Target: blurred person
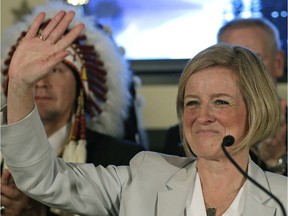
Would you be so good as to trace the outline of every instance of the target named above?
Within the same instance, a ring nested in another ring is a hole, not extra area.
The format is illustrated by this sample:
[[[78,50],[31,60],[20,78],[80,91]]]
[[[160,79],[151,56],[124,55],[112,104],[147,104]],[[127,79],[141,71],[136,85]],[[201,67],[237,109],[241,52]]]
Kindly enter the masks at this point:
[[[284,73],[285,58],[283,50],[281,50],[281,44],[279,36],[279,32],[275,25],[266,19],[264,18],[243,18],[239,19],[235,19],[223,25],[219,30],[217,36],[217,43],[225,43],[244,46],[259,55],[268,69],[276,85],[276,83],[278,78],[282,77]],[[280,129],[271,137],[264,141],[256,145],[251,149],[250,154],[253,160],[265,170],[267,170],[287,175],[287,101],[283,98],[281,102],[282,106],[282,121]],[[169,154],[181,156],[185,156],[185,153],[180,141],[179,130],[179,126],[176,125],[168,129],[163,152]]]
[[[279,100],[276,87],[262,61],[253,52],[241,46],[215,45],[202,51],[189,61],[180,78],[177,99],[177,110],[183,143],[188,157],[178,157],[145,151],[139,153],[130,161],[129,166],[97,166],[90,164],[68,163],[55,155],[48,141],[33,98],[33,86],[47,75],[51,69],[69,55],[67,48],[84,28],[83,23],[77,24],[65,37],[61,36],[73,17],[74,13],[60,11],[39,34],[39,27],[46,13],[39,13],[27,33],[18,46],[10,63],[8,92],[7,113],[2,109],[3,121],[1,125],[2,135],[2,152],[18,188],[31,197],[53,207],[68,210],[79,215],[108,215],[131,216],[163,215],[167,216],[186,215],[232,216],[271,215],[275,216],[286,215],[287,203],[287,177],[269,172],[265,172],[250,159],[249,152],[250,147],[270,137],[278,128],[281,118]],[[279,202],[247,180],[234,166],[222,151],[221,144],[227,135],[234,136],[232,144],[227,150],[242,169],[271,193],[278,197]],[[17,154],[21,148],[21,154]]]
[[[132,74],[119,48],[114,42],[110,33],[102,25],[94,26],[92,20],[78,12],[73,23],[84,22],[86,27],[85,31],[75,39],[68,49],[72,53],[50,69],[49,74],[38,81],[33,88],[33,97],[49,140],[57,156],[62,157],[65,161],[81,163],[87,162],[96,165],[128,165],[131,158],[137,153],[145,149],[144,147],[135,143],[135,139],[137,131],[137,125],[133,124],[135,116],[129,120],[129,127],[125,127],[125,122],[128,118],[133,102],[133,97],[130,92],[132,81]],[[4,169],[1,181],[1,205],[5,205],[5,216],[59,215],[68,214],[56,208],[49,208],[31,199],[19,191],[15,185],[9,171]],[[73,9],[70,6],[53,2],[37,7],[32,14],[24,17],[25,22],[19,22],[8,31],[6,40],[2,41],[3,47],[3,75],[6,79],[2,87],[7,94],[7,88],[9,84],[7,73],[10,67],[11,58],[18,45],[25,35],[32,20],[39,11],[45,10],[47,15],[41,27],[43,29],[60,8],[65,9]],[[124,140],[129,133],[130,140]]]
[[[284,75],[285,55],[281,47],[281,42],[279,32],[277,28],[273,23],[268,20],[264,18],[238,18],[224,24],[219,30],[217,34],[217,43],[228,43],[234,45],[240,45],[245,47],[251,50],[261,57],[261,58],[268,69],[276,84],[278,78],[280,78]]]

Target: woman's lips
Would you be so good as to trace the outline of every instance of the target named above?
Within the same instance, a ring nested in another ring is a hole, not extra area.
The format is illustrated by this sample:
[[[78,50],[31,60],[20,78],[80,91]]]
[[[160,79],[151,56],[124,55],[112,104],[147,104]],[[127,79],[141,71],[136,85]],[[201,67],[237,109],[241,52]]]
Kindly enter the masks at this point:
[[[204,129],[206,130],[200,129],[202,130],[196,130],[196,134],[210,134],[213,133],[211,134],[220,133],[216,130],[212,129]]]

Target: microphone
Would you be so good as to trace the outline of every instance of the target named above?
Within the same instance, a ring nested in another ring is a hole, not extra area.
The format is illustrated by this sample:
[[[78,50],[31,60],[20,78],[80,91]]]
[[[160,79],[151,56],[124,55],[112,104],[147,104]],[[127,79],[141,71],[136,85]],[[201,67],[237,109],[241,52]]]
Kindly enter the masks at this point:
[[[224,137],[222,142],[222,146],[223,145],[227,147],[229,147],[233,145],[235,141],[234,137],[230,135],[228,135]]]
[[[224,137],[222,142],[221,147],[224,153],[229,160],[237,169],[243,176],[249,180],[259,188],[267,194],[273,199],[275,200],[282,210],[283,216],[287,216],[285,209],[283,205],[280,200],[269,191],[261,185],[246,173],[236,162],[231,156],[226,149],[226,147],[229,147],[233,145],[235,140],[233,136],[229,135],[228,135]]]

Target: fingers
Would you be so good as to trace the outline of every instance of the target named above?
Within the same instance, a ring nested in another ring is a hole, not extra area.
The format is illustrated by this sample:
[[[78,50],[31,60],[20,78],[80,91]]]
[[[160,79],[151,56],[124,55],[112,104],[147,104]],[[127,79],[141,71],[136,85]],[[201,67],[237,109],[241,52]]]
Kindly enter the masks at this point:
[[[57,45],[59,46],[59,49],[66,49],[80,34],[84,28],[84,24],[82,23],[77,25],[74,28],[60,40]]]
[[[71,11],[66,14],[51,33],[47,39],[47,41],[50,41],[50,43],[57,43],[57,48],[60,50],[66,49],[80,34],[84,28],[84,24],[82,23],[79,24],[73,27],[67,34],[63,36],[64,33],[73,19],[75,15],[75,12]],[[67,54],[68,53],[64,54],[67,55]]]
[[[1,184],[8,185],[9,183],[10,173],[8,169],[4,169],[1,177]]]
[[[3,195],[8,198],[14,200],[18,200],[22,195],[23,197],[23,193],[17,188],[13,186],[13,187],[7,185],[3,185],[2,183],[1,188],[1,195]],[[1,201],[2,203],[2,200]]]
[[[52,23],[51,27],[49,22],[49,25],[46,27],[49,27],[50,32],[49,33],[49,37],[47,37],[47,41],[49,41],[52,43],[54,43],[58,41],[63,35],[65,31],[66,30],[73,19],[75,15],[75,12],[73,11],[69,11],[69,12],[65,14],[62,18],[58,20],[57,17],[57,16],[52,19],[53,23]],[[49,29],[45,28],[44,31],[48,30]],[[52,26],[53,24],[54,28],[52,28]],[[56,24],[58,25],[55,25]]]
[[[53,19],[51,19],[51,20],[45,28],[41,30],[38,31],[41,32],[41,36],[46,40],[49,36],[50,34],[56,27],[63,18],[65,16],[66,12],[65,11],[61,11],[59,12],[55,15]]]
[[[44,29],[39,30],[41,23],[45,17],[45,13],[39,13],[35,19],[27,34],[27,37],[34,37],[36,36],[40,38],[44,41],[50,44],[56,44],[57,42],[57,47],[56,52],[61,52],[61,50],[65,49],[79,36],[81,32],[84,28],[84,24],[81,23],[73,27],[67,34],[63,36],[64,32],[72,21],[75,15],[75,11],[70,11],[66,13],[65,11],[60,11],[55,15]],[[51,56],[51,58],[64,57],[70,53],[62,51],[63,53]]]
[[[0,215],[14,216],[24,215],[21,213],[24,213],[25,209],[25,204],[28,202],[25,200],[14,200],[2,195],[1,196],[1,206],[5,206],[4,215],[3,213]]]
[[[40,26],[42,23],[45,17],[45,13],[44,12],[40,12],[36,17],[32,23],[32,24],[29,29],[26,35],[26,37],[31,38],[35,37],[36,36]]]
[[[45,13],[41,12],[37,15],[27,33],[26,36],[28,39],[32,38],[36,36],[40,37],[43,41],[47,41],[51,44],[54,44],[58,42],[62,38],[65,31],[68,27],[69,25],[72,21],[75,15],[75,12],[73,11],[66,12],[62,10],[55,15],[44,29],[39,29],[45,17]],[[76,39],[76,37],[80,34],[84,27],[84,25],[83,24],[79,24],[73,28],[68,34],[69,36],[65,38],[64,43],[60,43],[62,44],[61,48],[65,48]]]

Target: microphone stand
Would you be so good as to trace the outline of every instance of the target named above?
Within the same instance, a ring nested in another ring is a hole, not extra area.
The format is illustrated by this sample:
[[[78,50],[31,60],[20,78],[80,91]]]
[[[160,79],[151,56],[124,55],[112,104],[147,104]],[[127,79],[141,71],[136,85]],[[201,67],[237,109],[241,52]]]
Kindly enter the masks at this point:
[[[248,179],[254,184],[258,187],[268,195],[274,199],[279,205],[281,208],[283,215],[283,216],[287,216],[285,209],[283,205],[280,200],[276,197],[269,191],[252,178],[242,169],[230,155],[227,151],[225,147],[225,143],[223,142],[222,142],[221,147],[223,151],[226,156],[239,171],[242,175]]]

